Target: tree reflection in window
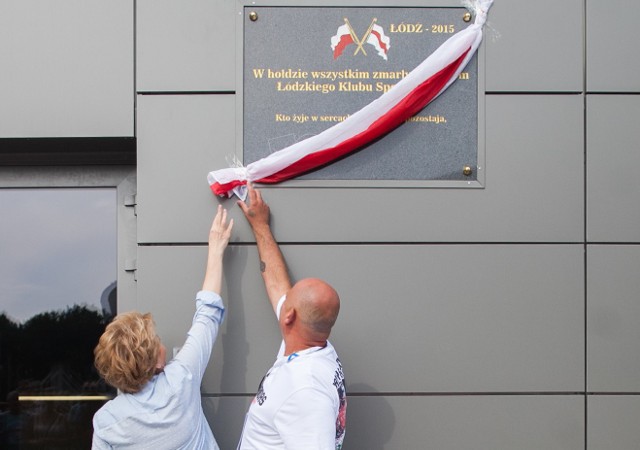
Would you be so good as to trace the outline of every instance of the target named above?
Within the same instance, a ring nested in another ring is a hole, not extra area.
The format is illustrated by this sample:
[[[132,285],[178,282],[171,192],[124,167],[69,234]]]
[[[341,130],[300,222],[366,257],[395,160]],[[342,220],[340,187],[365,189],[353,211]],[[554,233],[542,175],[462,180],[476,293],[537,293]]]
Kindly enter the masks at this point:
[[[91,446],[91,421],[93,414],[115,392],[101,381],[93,366],[93,350],[106,325],[116,312],[116,259],[116,216],[115,189],[0,189],[0,249],[0,283],[2,300],[0,304],[0,431],[0,449],[85,449]]]

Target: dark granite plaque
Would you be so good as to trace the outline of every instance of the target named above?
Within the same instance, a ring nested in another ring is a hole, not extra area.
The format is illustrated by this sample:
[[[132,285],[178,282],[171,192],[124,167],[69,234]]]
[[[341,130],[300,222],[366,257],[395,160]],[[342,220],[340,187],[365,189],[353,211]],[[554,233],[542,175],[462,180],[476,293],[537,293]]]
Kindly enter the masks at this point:
[[[447,39],[470,24],[463,21],[465,8],[244,7],[243,117],[243,156],[245,165],[333,126],[377,98],[417,66]],[[454,180],[475,181],[478,161],[478,92],[477,59],[475,55],[461,75],[445,92],[410,120],[386,135],[342,159],[298,178],[309,180]],[[332,37],[347,29],[355,41],[364,41],[374,24],[380,27],[390,42],[386,54],[365,41],[360,47],[355,43],[345,47],[339,57],[332,49]],[[465,165],[473,169],[471,176],[462,174]]]

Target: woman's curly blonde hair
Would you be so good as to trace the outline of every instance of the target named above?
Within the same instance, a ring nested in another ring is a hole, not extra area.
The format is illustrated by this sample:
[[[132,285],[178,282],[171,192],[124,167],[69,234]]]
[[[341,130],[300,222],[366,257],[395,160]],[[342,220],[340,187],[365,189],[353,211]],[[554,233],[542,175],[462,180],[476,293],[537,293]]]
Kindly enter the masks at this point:
[[[138,312],[129,312],[117,315],[111,323],[107,326],[94,351],[95,361],[95,367],[107,383],[126,393],[137,393],[155,374],[161,343],[155,331],[155,326],[151,314],[142,314]]]

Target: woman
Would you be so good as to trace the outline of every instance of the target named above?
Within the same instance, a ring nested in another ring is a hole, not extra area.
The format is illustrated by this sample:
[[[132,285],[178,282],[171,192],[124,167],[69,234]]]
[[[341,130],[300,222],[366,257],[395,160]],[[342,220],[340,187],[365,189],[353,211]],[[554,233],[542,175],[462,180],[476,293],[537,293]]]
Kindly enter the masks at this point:
[[[220,297],[222,278],[222,259],[232,231],[233,220],[227,221],[227,211],[219,206],[209,233],[207,266],[202,290],[196,296],[196,312],[186,341],[174,359],[165,366],[166,350],[156,333],[151,315],[132,312],[118,315],[107,327],[94,352],[96,367],[106,382],[120,390],[119,395],[104,405],[94,416],[93,449],[129,448],[134,449],[219,449],[202,409],[200,391],[200,386],[219,327],[224,317],[224,306]]]

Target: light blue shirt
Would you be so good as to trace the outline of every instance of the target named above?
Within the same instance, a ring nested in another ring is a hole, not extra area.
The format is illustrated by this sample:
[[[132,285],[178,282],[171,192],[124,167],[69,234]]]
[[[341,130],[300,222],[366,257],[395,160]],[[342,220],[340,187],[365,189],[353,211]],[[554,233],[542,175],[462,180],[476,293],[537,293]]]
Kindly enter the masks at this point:
[[[140,392],[133,394],[120,393],[117,397],[107,403],[94,415],[93,422],[94,431],[92,449],[97,450],[108,449],[201,450],[215,450],[219,448],[202,410],[200,388],[202,378],[210,357],[213,345],[224,317],[224,306],[219,294],[207,291],[199,291],[196,297],[196,311],[185,343],[174,359],[167,364],[163,372],[153,377]]]

